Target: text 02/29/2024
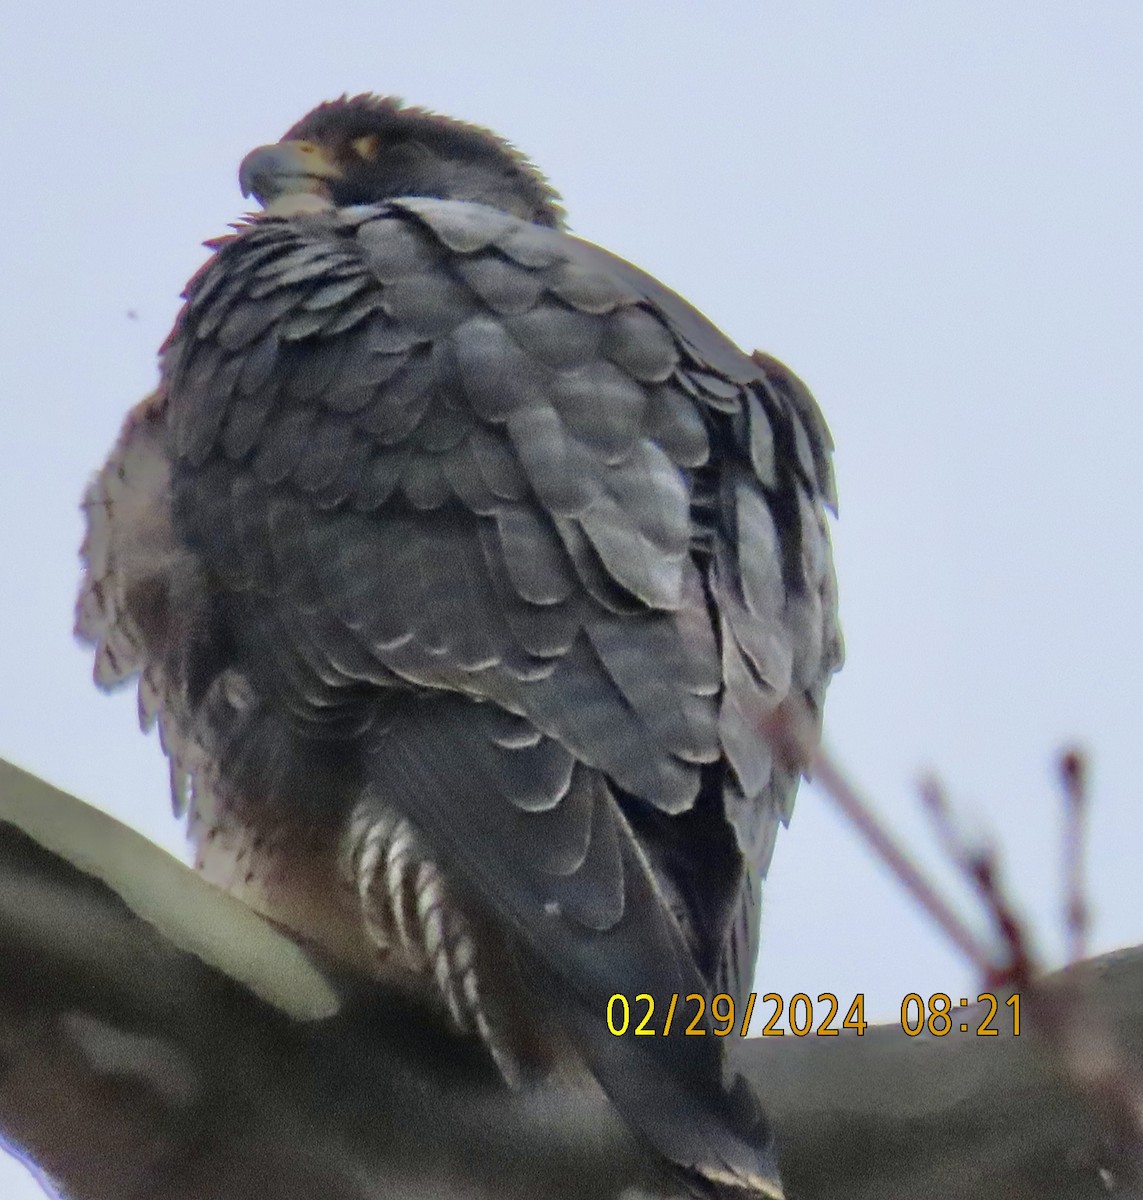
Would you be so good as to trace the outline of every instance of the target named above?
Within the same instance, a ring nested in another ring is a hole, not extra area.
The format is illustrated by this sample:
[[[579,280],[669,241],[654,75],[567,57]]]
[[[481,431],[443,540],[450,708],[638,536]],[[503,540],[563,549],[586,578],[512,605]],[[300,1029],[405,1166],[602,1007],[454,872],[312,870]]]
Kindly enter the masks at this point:
[[[722,992],[708,999],[700,993],[672,993],[662,1005],[649,993],[639,993],[631,999],[619,992],[608,1000],[606,1020],[612,1036],[706,1036],[749,1035],[758,995],[751,992],[742,1008],[740,1023],[734,997]],[[999,1036],[1002,1022],[1015,1037],[1021,1033],[1019,993],[1001,999],[994,993],[980,993],[975,1000],[982,1010],[969,1014],[969,998],[961,997],[955,1004],[949,994],[935,993],[926,998],[911,992],[900,1003],[900,1026],[909,1037],[927,1033],[938,1038],[956,1032],[978,1036]],[[864,1014],[864,993],[856,993],[842,1017],[842,1006],[835,994],[821,993],[814,1002],[807,993],[797,993],[788,1000],[775,992],[761,995],[761,1002],[773,1009],[760,1032],[762,1036],[809,1036],[839,1036],[843,1029],[862,1036],[868,1027]],[[781,1022],[785,1014],[787,1029]]]

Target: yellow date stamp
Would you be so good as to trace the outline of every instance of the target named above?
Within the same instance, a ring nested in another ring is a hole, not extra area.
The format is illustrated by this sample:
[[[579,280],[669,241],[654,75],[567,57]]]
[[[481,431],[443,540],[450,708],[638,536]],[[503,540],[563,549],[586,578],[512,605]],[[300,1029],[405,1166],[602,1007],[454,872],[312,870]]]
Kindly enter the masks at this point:
[[[840,1036],[843,1030],[862,1036],[867,1028],[864,993],[857,993],[847,1007],[832,993],[820,993],[815,1000],[803,992],[786,999],[778,993],[759,994],[751,992],[739,1009],[731,995],[722,992],[709,998],[700,993],[672,994],[661,1004],[648,992],[629,997],[622,993],[613,994],[607,1003],[606,1020],[609,1031],[614,1037],[633,1036],[748,1036],[758,1001],[763,1007],[757,1017],[765,1019],[760,1036]],[[949,994],[935,993],[926,998],[915,992],[903,998],[900,1008],[901,1031],[912,1038],[926,1032],[937,1038],[956,1033],[999,1037],[1001,1021],[1014,1037],[1020,1034],[1020,997],[1017,992],[1002,1000],[993,993],[980,993],[975,1002],[981,1009],[970,1013],[968,997],[961,997],[955,1004]]]

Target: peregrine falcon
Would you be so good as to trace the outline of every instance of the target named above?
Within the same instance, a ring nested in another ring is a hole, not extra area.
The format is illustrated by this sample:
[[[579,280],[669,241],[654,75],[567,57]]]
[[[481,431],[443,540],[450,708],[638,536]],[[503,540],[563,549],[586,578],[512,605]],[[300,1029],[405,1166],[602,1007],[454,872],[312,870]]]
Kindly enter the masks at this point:
[[[143,725],[157,724],[200,870],[314,946],[436,1006],[458,1035],[479,1039],[509,1087],[561,1071],[594,1077],[630,1125],[701,1190],[780,1197],[772,1133],[743,1080],[728,1076],[720,1037],[611,1035],[605,1018],[611,996],[650,993],[664,1011],[672,995],[749,994],[757,952],[760,884],[805,765],[773,752],[760,730],[779,710],[817,733],[826,686],[842,657],[826,509],[835,507],[830,435],[809,390],[774,358],[744,354],[694,308],[640,269],[567,231],[557,193],[516,149],[487,130],[369,94],[323,104],[241,164],[240,184],[264,209],[213,244],[162,352],[159,388],[133,411],[89,494],[77,632],[96,647],[95,680],[105,688],[137,677]]]

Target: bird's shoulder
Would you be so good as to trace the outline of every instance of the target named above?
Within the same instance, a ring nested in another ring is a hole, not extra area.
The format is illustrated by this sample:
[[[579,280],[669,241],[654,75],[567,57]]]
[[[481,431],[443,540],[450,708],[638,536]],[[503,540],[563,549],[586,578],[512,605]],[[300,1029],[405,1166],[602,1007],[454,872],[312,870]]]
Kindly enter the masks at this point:
[[[187,287],[185,307],[164,349],[165,375],[175,396],[176,453],[196,463],[204,458],[227,423],[232,456],[241,456],[264,426],[258,419],[271,385],[289,379],[288,397],[356,418],[382,393],[401,419],[378,435],[383,446],[403,442],[425,414],[406,399],[419,385],[454,386],[451,410],[470,410],[485,423],[502,426],[515,409],[554,408],[561,424],[594,455],[615,464],[640,437],[652,440],[678,468],[693,469],[709,462],[713,428],[726,427],[714,455],[737,447],[758,481],[776,492],[787,459],[811,500],[835,506],[830,434],[809,389],[775,358],[757,353],[748,356],[691,304],[645,271],[590,242],[476,202],[408,197],[380,204],[254,220],[211,245],[216,252]],[[226,420],[232,401],[249,419]]]

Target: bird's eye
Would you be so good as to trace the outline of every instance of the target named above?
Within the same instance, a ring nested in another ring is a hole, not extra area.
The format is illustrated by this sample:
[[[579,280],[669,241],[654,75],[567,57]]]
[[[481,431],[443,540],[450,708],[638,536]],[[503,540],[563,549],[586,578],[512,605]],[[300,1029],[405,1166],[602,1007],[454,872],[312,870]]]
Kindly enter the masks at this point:
[[[351,148],[361,159],[372,161],[376,158],[379,141],[378,137],[372,133],[358,138],[352,141]]]

